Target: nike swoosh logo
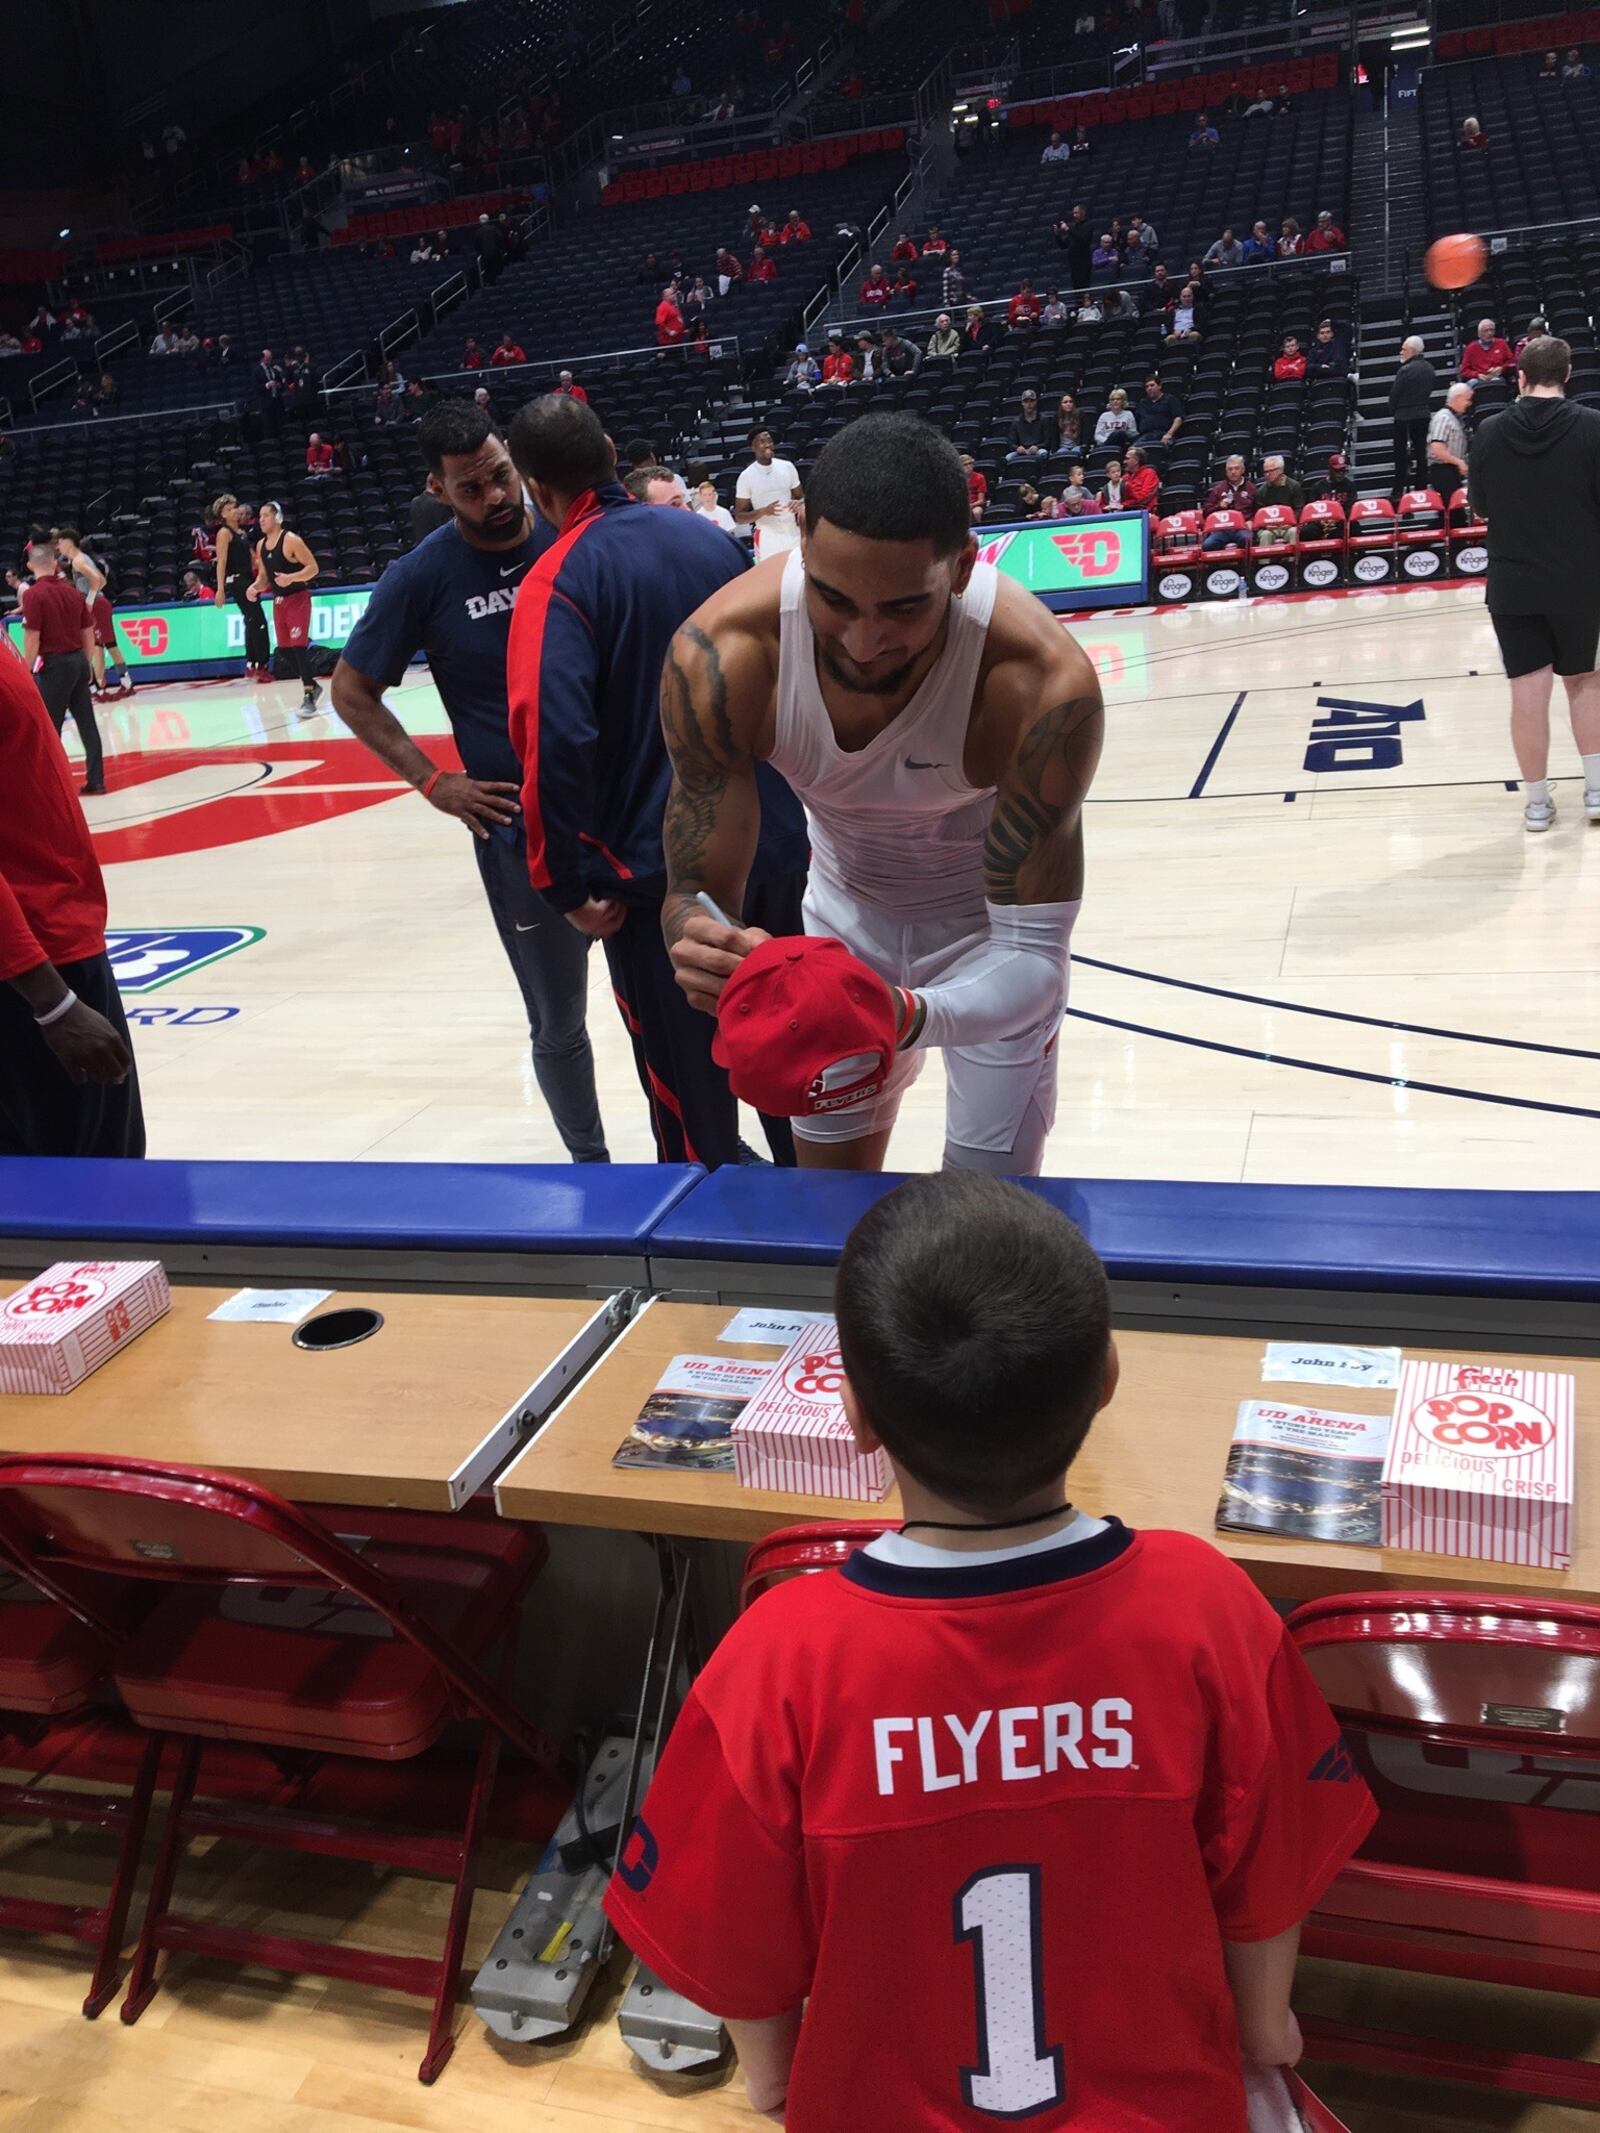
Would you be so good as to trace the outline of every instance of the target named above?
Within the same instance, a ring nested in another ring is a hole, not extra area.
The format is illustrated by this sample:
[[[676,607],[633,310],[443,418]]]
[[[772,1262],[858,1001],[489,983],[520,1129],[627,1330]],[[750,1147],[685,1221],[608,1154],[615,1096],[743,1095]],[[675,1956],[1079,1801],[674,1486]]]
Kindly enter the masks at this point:
[[[538,930],[538,922],[526,925],[518,923],[514,924],[514,930],[519,933],[523,933]]]
[[[946,763],[940,762],[924,762],[908,757],[904,759],[906,767],[913,770],[934,770],[950,766]]]
[[[505,566],[501,567],[498,574],[504,578],[514,573],[522,571],[529,566],[525,563],[518,563],[511,566]]]

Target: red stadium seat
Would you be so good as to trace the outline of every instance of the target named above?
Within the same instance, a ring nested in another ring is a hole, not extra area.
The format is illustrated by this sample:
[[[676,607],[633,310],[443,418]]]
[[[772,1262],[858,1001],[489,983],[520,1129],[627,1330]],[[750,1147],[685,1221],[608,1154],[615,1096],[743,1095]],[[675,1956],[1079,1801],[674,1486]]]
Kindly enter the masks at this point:
[[[159,1747],[168,1735],[180,1742],[171,1800],[122,2019],[134,2022],[157,1992],[156,1964],[163,1948],[378,1985],[432,1998],[432,2026],[418,2077],[431,2083],[448,2060],[480,1839],[503,1743],[547,1770],[551,1751],[502,1689],[522,1598],[547,1553],[542,1532],[487,1519],[354,1509],[338,1512],[339,1530],[267,1491],[225,1475],[152,1463],[66,1456],[0,1459],[0,1514],[21,1568],[89,1627],[111,1638],[115,1627],[70,1579],[89,1572],[150,1580],[156,1604],[112,1654],[112,1677],[131,1715]],[[401,1955],[273,1934],[252,1923],[223,1926],[173,1911],[172,1887],[188,1837],[223,1838],[440,1874],[455,1884],[448,1925],[438,1956]],[[313,1788],[325,1758],[355,1759],[353,1767],[413,1760],[460,1720],[476,1721],[478,1745],[469,1801],[455,1834],[413,1834],[385,1799],[360,1821],[335,1819],[323,1801],[309,1820],[290,1805],[244,1806],[196,1799],[204,1739],[242,1740],[292,1752],[304,1772],[284,1796],[291,1803]]]
[[[1205,516],[1202,529],[1206,541],[1217,535],[1227,535],[1226,543],[1204,552],[1201,582],[1201,595],[1208,599],[1232,598],[1238,595],[1249,564],[1250,530],[1243,514],[1235,511],[1214,511]]]
[[[43,1777],[69,1758],[82,1715],[108,1696],[113,1645],[27,1579],[5,1566],[0,1569],[0,1714],[20,1714],[29,1722],[17,1727],[0,1720],[0,1756],[8,1770],[26,1765]],[[93,1827],[119,1837],[114,1870],[102,1903],[90,1905],[0,1893],[0,1930],[68,1936],[95,1948],[95,1966],[82,2011],[91,2020],[107,2006],[121,1984],[120,1957],[160,1761],[161,1741],[152,1737],[142,1744],[129,1793],[92,1793],[54,1781],[48,1787],[33,1779],[0,1783],[0,1815]],[[125,1621],[136,1624],[142,1609],[123,1587],[116,1602]],[[114,1728],[117,1722],[106,1710],[94,1730]]]
[[[1600,1998],[1600,1607],[1471,1593],[1350,1593],[1302,1606],[1289,1628],[1342,1725],[1353,1761],[1378,1798],[1381,1819],[1358,1855],[1339,1875],[1306,1924],[1303,1952],[1328,1960]],[[1600,2104],[1600,2067],[1590,2062],[1307,2020],[1308,2056],[1436,2080],[1475,2082],[1571,2102]]]
[[[1396,573],[1397,524],[1393,506],[1387,498],[1361,498],[1351,507],[1347,524],[1347,543],[1350,559],[1350,576],[1358,585],[1374,585],[1391,581]]]
[[[1288,506],[1270,505],[1259,508],[1253,515],[1250,532],[1250,578],[1253,591],[1264,594],[1282,593],[1293,587],[1298,552],[1298,523],[1295,510]]]
[[[741,1612],[773,1586],[795,1576],[841,1566],[851,1554],[886,1531],[897,1529],[892,1521],[861,1519],[793,1526],[777,1530],[754,1545],[747,1556],[740,1589]]]
[[[1451,567],[1454,575],[1468,578],[1483,577],[1487,567],[1487,528],[1485,522],[1472,510],[1466,488],[1457,489],[1451,497],[1448,508]]]
[[[1430,488],[1405,492],[1400,498],[1396,523],[1401,575],[1408,581],[1425,582],[1444,573],[1449,554],[1448,523],[1443,499],[1436,490]]]
[[[1157,523],[1152,544],[1153,590],[1157,599],[1164,602],[1184,602],[1195,598],[1200,588],[1200,572],[1203,561],[1201,514],[1192,510],[1164,516]]]
[[[1301,586],[1305,589],[1326,589],[1340,583],[1344,576],[1347,541],[1343,505],[1336,499],[1321,499],[1306,504],[1301,511],[1299,545]]]

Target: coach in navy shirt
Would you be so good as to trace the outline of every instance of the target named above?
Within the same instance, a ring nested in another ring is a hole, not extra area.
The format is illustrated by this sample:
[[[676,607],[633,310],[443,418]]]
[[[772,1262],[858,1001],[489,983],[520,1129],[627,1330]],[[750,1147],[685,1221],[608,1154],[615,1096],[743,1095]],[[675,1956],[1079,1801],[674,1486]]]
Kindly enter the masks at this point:
[[[417,432],[429,470],[428,487],[453,517],[385,570],[335,669],[333,706],[359,739],[439,810],[468,824],[489,906],[527,1008],[535,1076],[563,1141],[575,1162],[608,1160],[586,1024],[588,942],[532,887],[519,799],[523,773],[508,730],[506,662],[512,616],[521,579],[556,538],[531,510],[503,441],[475,403],[446,399],[426,413]],[[465,771],[439,769],[383,702],[383,689],[397,685],[418,650],[426,656]]]

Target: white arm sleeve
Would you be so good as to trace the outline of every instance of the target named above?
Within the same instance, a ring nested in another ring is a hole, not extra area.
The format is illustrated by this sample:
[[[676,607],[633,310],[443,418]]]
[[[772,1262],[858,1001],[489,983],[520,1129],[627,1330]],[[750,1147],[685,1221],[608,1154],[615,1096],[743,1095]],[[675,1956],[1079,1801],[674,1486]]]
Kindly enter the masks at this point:
[[[916,990],[925,1005],[924,1023],[911,1049],[980,1044],[1018,1035],[1062,1011],[1067,993],[1071,937],[1082,901],[1000,907],[986,901],[990,932],[937,983]]]

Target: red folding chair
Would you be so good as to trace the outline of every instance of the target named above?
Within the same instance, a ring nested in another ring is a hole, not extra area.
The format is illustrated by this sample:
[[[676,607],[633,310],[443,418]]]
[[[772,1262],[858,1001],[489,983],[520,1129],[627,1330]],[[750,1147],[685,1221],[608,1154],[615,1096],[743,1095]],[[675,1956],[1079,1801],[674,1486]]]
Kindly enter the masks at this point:
[[[129,1794],[108,1794],[42,1782],[94,1734],[94,1706],[110,1702],[111,1644],[11,1567],[0,1548],[0,1727],[0,1761],[9,1769],[25,1763],[34,1774],[26,1781],[0,1784],[0,1815],[92,1827],[119,1838],[114,1869],[103,1902],[84,1906],[0,1892],[0,1930],[68,1936],[95,1948],[95,1966],[82,2012],[93,2020],[113,1998],[121,1982],[120,1956],[161,1755],[160,1740],[144,1739]],[[117,1722],[108,1708],[102,1723],[114,1728]]]
[[[1290,1619],[1290,1629],[1343,1727],[1351,1755],[1379,1801],[1380,1820],[1360,1853],[1340,1874],[1307,1923],[1302,1948],[1317,1958],[1600,1998],[1600,1607],[1472,1593],[1350,1593],[1303,1606]],[[1600,2104],[1600,2065],[1307,2020],[1308,2055],[1431,2080],[1464,2081],[1570,2101]]]
[[[1452,571],[1454,575],[1469,578],[1485,576],[1487,567],[1487,523],[1472,510],[1465,486],[1456,489],[1448,505]]]
[[[897,1530],[893,1521],[862,1519],[831,1521],[781,1528],[753,1545],[746,1559],[740,1590],[740,1608],[743,1612],[768,1590],[790,1578],[841,1566],[853,1553],[886,1531]]]
[[[80,1621],[115,1644],[111,1674],[132,1718],[160,1744],[170,1734],[180,1742],[170,1804],[122,2019],[134,2022],[153,1998],[161,1949],[376,1985],[432,1998],[432,2024],[418,2078],[431,2083],[448,2060],[480,1843],[502,1744],[551,1769],[551,1751],[503,1690],[521,1602],[547,1551],[542,1531],[469,1516],[340,1510],[340,1531],[262,1488],[223,1474],[153,1463],[68,1455],[0,1458],[0,1514],[21,1567]],[[454,1882],[443,1948],[437,1956],[400,1955],[207,1922],[172,1909],[173,1885],[187,1838],[201,1836],[429,1872]],[[395,1826],[389,1792],[364,1820],[293,1811],[335,1756],[350,1770],[417,1759],[458,1720],[477,1721],[478,1745],[468,1804],[458,1830],[441,1836]],[[204,1740],[241,1740],[294,1752],[295,1780],[271,1806],[196,1800]],[[151,1579],[158,1589],[148,1616],[123,1639],[85,1572]]]
[[[1284,593],[1293,586],[1299,545],[1298,520],[1293,506],[1268,505],[1256,509],[1251,521],[1250,572],[1252,590],[1261,594]]]
[[[1390,581],[1396,574],[1397,525],[1393,506],[1387,497],[1358,499],[1351,507],[1347,523],[1347,543],[1352,581],[1362,585],[1374,585]]]
[[[1344,508],[1337,498],[1315,500],[1303,506],[1300,517],[1300,583],[1303,589],[1324,589],[1339,584],[1343,578],[1346,552],[1346,528]]]
[[[1445,505],[1438,491],[1430,487],[1405,492],[1400,498],[1396,518],[1396,530],[1402,576],[1411,581],[1426,581],[1441,574],[1448,556],[1449,538]]]
[[[1165,516],[1157,524],[1152,545],[1153,581],[1157,599],[1164,602],[1183,602],[1193,599],[1198,591],[1200,567],[1203,559],[1201,543],[1202,521],[1199,511],[1190,510]]]

